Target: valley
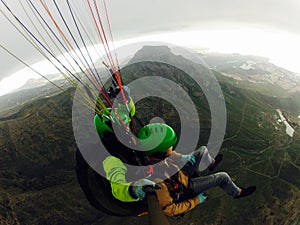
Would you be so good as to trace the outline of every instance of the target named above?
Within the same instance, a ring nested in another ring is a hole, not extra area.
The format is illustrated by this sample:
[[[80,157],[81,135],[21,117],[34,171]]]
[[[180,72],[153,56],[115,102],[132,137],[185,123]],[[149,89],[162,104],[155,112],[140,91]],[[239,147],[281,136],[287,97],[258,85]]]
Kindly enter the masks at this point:
[[[300,198],[300,157],[299,152],[300,146],[299,121],[297,126],[297,117],[300,111],[293,94],[280,97],[268,94],[277,91],[271,90],[266,94],[262,93],[263,88],[256,84],[255,88],[245,88],[247,83],[238,83],[232,77],[224,76],[221,72],[213,71],[220,85],[224,96],[227,113],[227,122],[225,135],[220,152],[224,155],[224,159],[216,171],[227,171],[240,186],[257,185],[257,192],[251,197],[239,200],[233,199],[217,188],[209,190],[207,201],[188,213],[180,220],[169,218],[172,224],[176,225],[183,224],[221,224],[225,225],[240,224],[248,225],[257,224],[263,225],[278,224],[296,225],[299,220],[300,208],[299,204]],[[75,172],[75,153],[77,148],[72,129],[72,96],[75,90],[71,88],[67,90],[70,96],[63,93],[51,92],[49,97],[36,95],[32,101],[26,102],[11,110],[15,113],[6,114],[0,117],[0,205],[1,209],[0,224],[79,224],[88,224],[93,225],[112,224],[140,225],[149,223],[148,216],[120,218],[106,215],[90,206],[78,184]],[[124,82],[129,83],[136,79],[152,75],[165,77],[177,83],[186,90],[196,106],[201,125],[198,146],[207,144],[211,129],[210,108],[200,87],[194,83],[188,75],[172,66],[154,62],[141,62],[124,67]],[[136,116],[145,124],[155,116],[161,117],[178,132],[180,131],[180,121],[177,114],[169,103],[159,98],[148,98],[136,104]],[[277,122],[280,117],[276,109],[280,109],[287,121],[291,121],[294,131],[292,136],[286,134],[286,124]],[[164,56],[170,58],[175,61],[179,60],[187,66],[196,66],[190,61],[176,55],[164,48]],[[142,49],[135,57],[142,57],[147,49]],[[170,96],[176,91],[168,88]],[[210,173],[206,171],[202,175]]]

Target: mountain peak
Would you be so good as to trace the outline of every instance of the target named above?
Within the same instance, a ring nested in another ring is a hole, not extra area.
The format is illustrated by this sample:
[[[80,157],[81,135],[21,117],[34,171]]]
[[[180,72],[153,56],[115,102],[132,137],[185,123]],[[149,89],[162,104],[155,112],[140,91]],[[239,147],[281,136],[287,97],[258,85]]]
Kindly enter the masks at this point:
[[[139,51],[138,50],[134,56],[130,61],[130,63],[136,62],[142,60],[146,58],[151,58],[159,60],[163,58],[168,57],[173,54],[168,46],[160,45],[162,46],[151,46],[145,45]]]

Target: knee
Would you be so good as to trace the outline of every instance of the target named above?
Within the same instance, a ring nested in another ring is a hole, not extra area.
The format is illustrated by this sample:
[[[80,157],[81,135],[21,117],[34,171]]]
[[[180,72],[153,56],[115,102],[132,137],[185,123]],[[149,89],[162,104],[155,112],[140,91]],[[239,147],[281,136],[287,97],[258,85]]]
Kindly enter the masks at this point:
[[[222,178],[227,179],[231,177],[227,174],[229,173],[223,172],[219,172],[215,174]]]
[[[195,151],[195,155],[196,154],[200,156],[202,156],[208,153],[208,150],[206,146],[201,146],[200,148]]]
[[[231,178],[230,177],[228,174],[229,173],[223,172],[219,172],[215,174],[216,178],[216,180],[219,186],[220,185],[225,184],[229,182]]]

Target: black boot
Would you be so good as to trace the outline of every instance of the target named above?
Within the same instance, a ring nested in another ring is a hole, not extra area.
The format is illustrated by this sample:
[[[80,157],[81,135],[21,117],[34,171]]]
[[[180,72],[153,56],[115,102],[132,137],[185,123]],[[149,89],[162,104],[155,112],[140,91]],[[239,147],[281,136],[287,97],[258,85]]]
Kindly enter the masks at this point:
[[[222,160],[223,159],[223,155],[222,154],[218,154],[215,158],[213,163],[208,167],[209,171],[213,171]]]
[[[235,196],[235,200],[236,199],[248,196],[255,192],[256,190],[256,186],[252,186],[245,188],[241,188],[241,193],[237,196]]]

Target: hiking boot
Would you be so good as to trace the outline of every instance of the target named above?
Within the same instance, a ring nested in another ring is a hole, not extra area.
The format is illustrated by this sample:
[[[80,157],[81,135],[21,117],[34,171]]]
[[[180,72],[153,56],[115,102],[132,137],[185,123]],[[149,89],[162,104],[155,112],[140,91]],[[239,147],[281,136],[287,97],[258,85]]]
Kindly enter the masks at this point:
[[[223,159],[223,155],[222,154],[218,154],[215,158],[213,163],[208,167],[209,171],[213,171],[222,160]]]
[[[233,197],[236,199],[248,196],[255,192],[256,190],[256,186],[252,186],[245,188],[241,188],[241,193],[237,196]]]

